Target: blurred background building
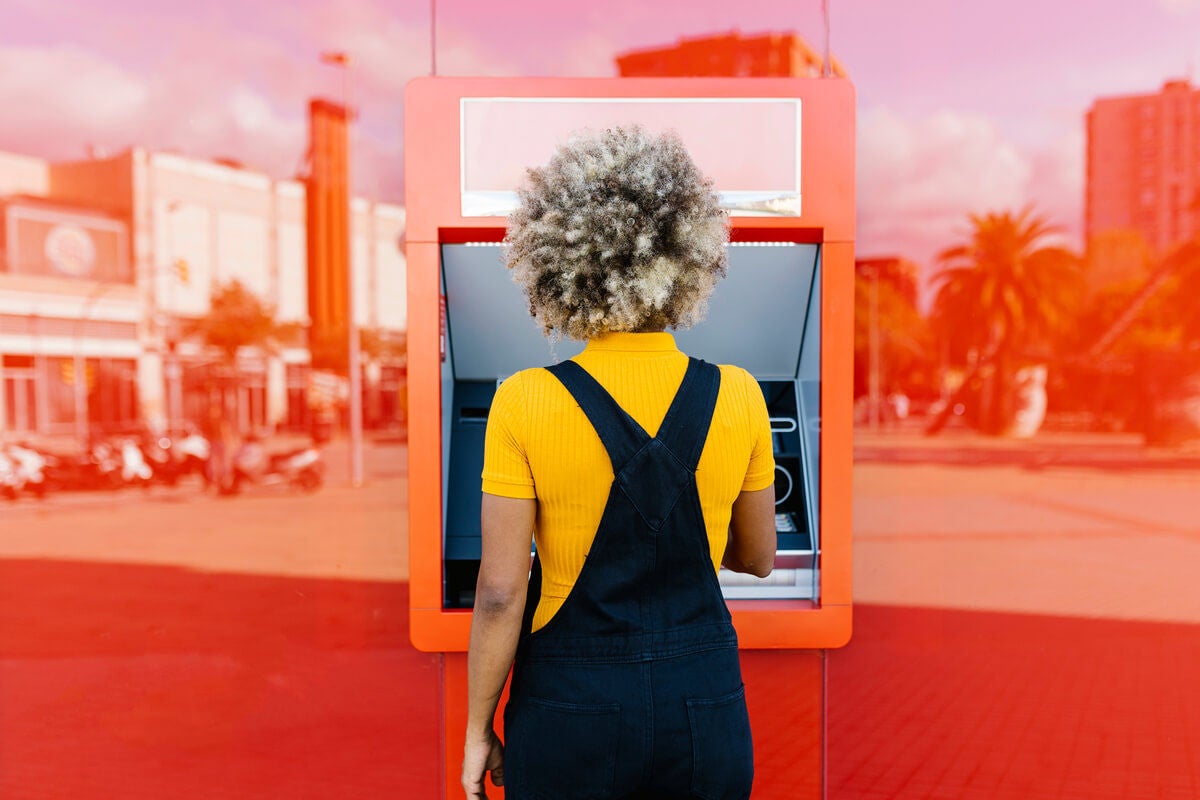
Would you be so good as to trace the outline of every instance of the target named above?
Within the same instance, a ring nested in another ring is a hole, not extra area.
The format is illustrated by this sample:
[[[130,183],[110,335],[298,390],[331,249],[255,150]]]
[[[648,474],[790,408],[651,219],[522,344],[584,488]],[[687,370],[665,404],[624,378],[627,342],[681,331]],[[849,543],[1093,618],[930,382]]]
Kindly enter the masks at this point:
[[[823,58],[794,32],[769,33],[746,36],[734,31],[727,34],[683,39],[671,46],[631,51],[615,57],[620,77],[817,77],[823,74]],[[846,78],[846,72],[836,60],[831,59],[832,74]]]
[[[312,377],[310,268],[307,252],[306,184],[301,180],[276,180],[231,161],[217,162],[137,148],[60,164],[15,154],[0,155],[0,435],[74,435],[83,416],[92,432],[150,423],[153,427],[205,421],[213,404],[219,404],[241,432],[308,429],[311,395],[340,390]],[[403,339],[406,322],[406,274],[402,243],[406,211],[399,205],[353,199],[350,244],[356,324],[370,335],[363,368],[366,421],[375,427],[398,423],[402,415]],[[235,281],[259,299],[272,314],[280,332],[272,346],[240,347],[234,363],[224,363],[195,332],[197,321],[210,314],[214,290]]]
[[[1085,230],[1088,239],[1113,230],[1136,231],[1155,252],[1161,253],[1200,233],[1200,93],[1186,80],[1170,80],[1157,93],[1097,99],[1087,113],[1087,168]]]

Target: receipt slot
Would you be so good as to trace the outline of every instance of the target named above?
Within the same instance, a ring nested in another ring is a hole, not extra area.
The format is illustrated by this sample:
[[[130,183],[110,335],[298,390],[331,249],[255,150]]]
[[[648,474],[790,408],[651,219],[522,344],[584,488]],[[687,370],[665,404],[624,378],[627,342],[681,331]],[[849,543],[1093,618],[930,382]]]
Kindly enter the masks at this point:
[[[526,167],[546,163],[556,145],[577,130],[632,123],[678,133],[702,171],[710,176],[732,220],[728,276],[716,286],[704,322],[674,335],[682,351],[712,362],[742,365],[757,379],[768,404],[776,462],[777,569],[765,580],[723,571],[718,575],[737,627],[757,749],[758,786],[787,774],[788,797],[820,797],[823,790],[825,649],[842,646],[850,637],[854,94],[848,82],[836,79],[511,79],[432,78],[413,81],[406,91],[406,174],[408,203],[410,620],[412,643],[421,650],[443,653],[447,794],[456,797],[465,710],[465,658],[480,555],[480,477],[488,412],[499,381],[522,369],[548,365],[579,353],[583,343],[545,340],[530,317],[523,297],[502,266],[501,240]]]

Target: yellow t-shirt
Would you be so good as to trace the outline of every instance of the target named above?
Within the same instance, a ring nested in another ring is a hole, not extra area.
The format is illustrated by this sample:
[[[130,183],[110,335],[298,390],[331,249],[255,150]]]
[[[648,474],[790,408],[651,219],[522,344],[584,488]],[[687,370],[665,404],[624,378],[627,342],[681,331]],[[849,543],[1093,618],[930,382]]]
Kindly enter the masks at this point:
[[[539,368],[518,372],[499,385],[488,416],[482,488],[485,493],[514,498],[536,498],[538,502],[534,535],[543,571],[542,596],[533,620],[533,630],[545,625],[563,603],[580,572],[598,526],[614,478],[611,463],[596,432],[565,387],[550,372]],[[695,473],[715,570],[719,568],[726,547],[732,504],[740,492],[762,490],[773,483],[775,469],[769,420],[763,394],[753,377],[740,367],[722,365],[720,388],[709,433]],[[574,360],[593,376],[650,435],[655,435],[683,379],[688,361],[669,333],[611,333],[592,340]]]

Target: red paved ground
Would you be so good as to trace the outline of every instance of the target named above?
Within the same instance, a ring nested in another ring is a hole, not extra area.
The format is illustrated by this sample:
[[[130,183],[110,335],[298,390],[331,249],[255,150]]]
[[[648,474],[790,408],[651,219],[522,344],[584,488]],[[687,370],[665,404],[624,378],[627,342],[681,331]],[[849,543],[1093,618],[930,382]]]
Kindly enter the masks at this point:
[[[27,560],[0,560],[0,797],[10,800],[65,798],[434,798],[438,796],[438,662],[407,645],[405,584],[211,574],[173,568]],[[1183,625],[859,605],[853,643],[829,655],[829,798],[870,798],[1193,798],[1200,795],[1200,629]],[[762,732],[757,740],[776,759],[787,759],[786,732]],[[775,782],[755,798],[790,798],[786,785]]]
[[[161,798],[213,800],[224,798],[424,798],[437,796],[437,737],[440,715],[437,660],[409,647],[406,584],[211,574],[173,568],[27,560],[0,560],[0,796],[6,800]]]
[[[858,605],[854,638],[846,649],[830,652],[828,740],[829,797],[838,799],[931,798],[995,800],[1035,798],[1119,799],[1200,797],[1200,628],[1189,625]]]

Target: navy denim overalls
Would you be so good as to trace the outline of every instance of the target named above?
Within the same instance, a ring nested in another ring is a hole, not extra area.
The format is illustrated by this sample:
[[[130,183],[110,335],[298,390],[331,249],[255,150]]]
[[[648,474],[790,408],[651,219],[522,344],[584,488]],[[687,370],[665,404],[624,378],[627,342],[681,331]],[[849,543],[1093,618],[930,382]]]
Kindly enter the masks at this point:
[[[608,451],[615,477],[597,532],[580,575],[563,606],[543,628],[530,634],[532,616],[540,596],[541,568],[535,558],[505,720],[506,745],[505,788],[508,800],[579,800],[700,798],[704,800],[740,800],[750,796],[753,773],[751,736],[734,630],[715,575],[694,474],[710,425],[720,383],[719,368],[691,358],[685,376],[656,437],[651,438],[580,365],[568,361],[549,368],[575,398]]]

